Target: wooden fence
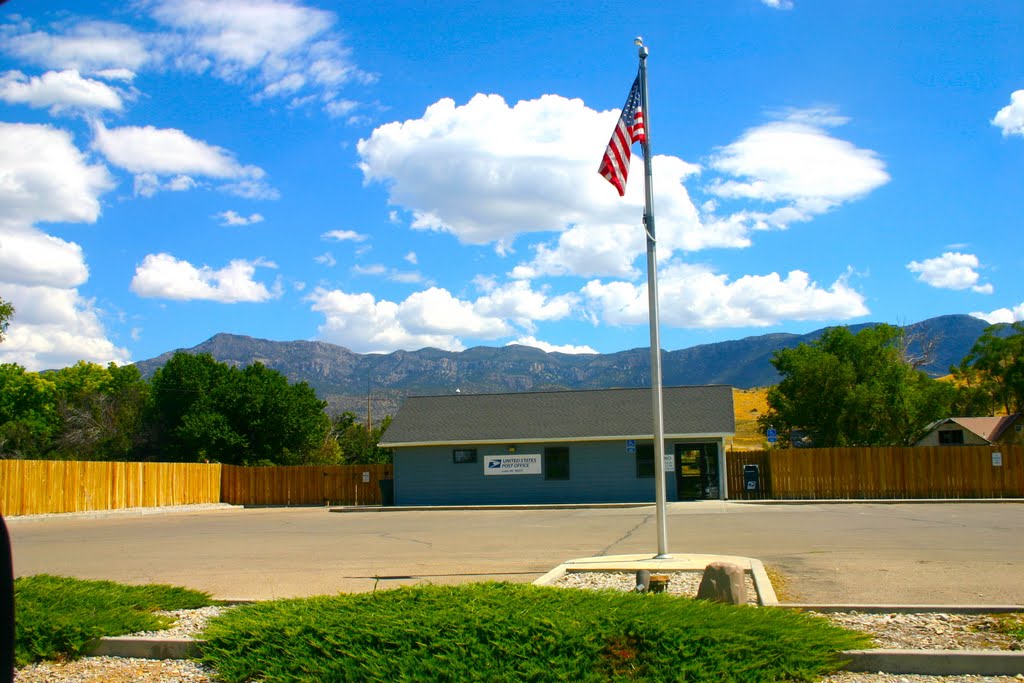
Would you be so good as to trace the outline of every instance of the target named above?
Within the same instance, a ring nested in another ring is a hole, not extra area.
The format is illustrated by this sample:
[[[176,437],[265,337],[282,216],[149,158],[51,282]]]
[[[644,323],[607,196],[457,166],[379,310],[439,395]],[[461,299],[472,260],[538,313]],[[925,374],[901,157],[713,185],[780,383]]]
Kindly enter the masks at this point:
[[[730,499],[796,499],[1011,498],[1024,497],[1024,446],[987,446],[965,447],[936,446],[925,447],[799,449],[782,449],[769,451],[731,452],[727,454],[727,473]],[[761,490],[747,491],[744,486],[743,465],[758,464]]]
[[[6,460],[0,460],[0,512],[5,516],[47,513],[56,513],[221,502],[221,465],[214,464]]]
[[[249,467],[223,466],[221,493],[223,502],[246,505],[378,505],[382,503],[380,480],[393,478],[393,467],[389,464],[372,465],[326,466]]]
[[[392,465],[273,467],[248,468],[215,464],[0,460],[0,514],[6,516],[225,502],[238,505],[375,505],[381,503],[380,479],[393,479]]]

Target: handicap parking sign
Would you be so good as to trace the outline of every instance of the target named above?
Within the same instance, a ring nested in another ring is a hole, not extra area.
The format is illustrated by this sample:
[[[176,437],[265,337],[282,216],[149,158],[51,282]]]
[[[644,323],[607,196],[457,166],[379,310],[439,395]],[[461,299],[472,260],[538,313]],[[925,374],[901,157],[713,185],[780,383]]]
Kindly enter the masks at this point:
[[[636,453],[636,440],[632,439],[626,440],[626,449],[628,453]]]

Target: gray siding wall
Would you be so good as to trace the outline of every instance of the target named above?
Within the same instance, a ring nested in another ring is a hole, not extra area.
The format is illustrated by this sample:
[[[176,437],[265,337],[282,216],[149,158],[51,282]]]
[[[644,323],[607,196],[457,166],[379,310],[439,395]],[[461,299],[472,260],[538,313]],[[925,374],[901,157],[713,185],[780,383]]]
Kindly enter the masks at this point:
[[[570,478],[566,480],[545,480],[543,475],[484,475],[485,455],[508,455],[507,445],[477,446],[477,463],[453,464],[452,447],[425,447],[397,448],[394,452],[395,504],[403,505],[539,504],[544,503],[647,502],[654,502],[654,478],[637,478],[635,454],[627,452],[624,441],[609,442],[589,442],[577,444],[553,443],[546,446],[569,448]],[[543,455],[545,444],[518,446],[516,455],[538,454]],[[666,480],[669,501],[675,499],[675,482],[673,473],[667,473]]]

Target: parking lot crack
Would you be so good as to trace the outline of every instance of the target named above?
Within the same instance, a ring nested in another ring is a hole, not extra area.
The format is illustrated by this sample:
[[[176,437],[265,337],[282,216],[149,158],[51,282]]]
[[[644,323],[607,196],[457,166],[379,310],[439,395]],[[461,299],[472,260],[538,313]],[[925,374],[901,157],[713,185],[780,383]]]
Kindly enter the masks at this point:
[[[595,556],[604,556],[608,554],[610,550],[619,544],[629,540],[639,529],[650,521],[655,516],[652,514],[648,514],[619,538],[599,551]]]

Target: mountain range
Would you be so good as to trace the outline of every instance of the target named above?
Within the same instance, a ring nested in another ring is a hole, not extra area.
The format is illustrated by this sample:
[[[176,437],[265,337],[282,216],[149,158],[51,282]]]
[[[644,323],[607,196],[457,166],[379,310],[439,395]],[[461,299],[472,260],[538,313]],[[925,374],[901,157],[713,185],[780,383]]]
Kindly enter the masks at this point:
[[[384,354],[360,354],[338,345],[313,341],[272,341],[222,332],[192,348],[174,350],[135,364],[148,378],[176,352],[210,353],[217,360],[237,367],[259,362],[286,375],[291,381],[307,381],[328,404],[331,412],[351,411],[376,416],[394,414],[405,395],[416,394],[509,392],[649,386],[649,349],[645,347],[607,354],[569,354],[549,352],[527,346],[477,347],[458,352],[428,348]],[[776,351],[816,340],[827,328],[804,334],[775,333],[663,352],[663,385],[729,384],[739,388],[769,386],[780,379],[770,361]],[[933,376],[944,375],[965,356],[988,324],[968,315],[946,315],[905,326],[906,337],[911,340],[910,352],[925,355],[922,347],[928,347],[928,361],[920,367]],[[849,327],[853,333],[878,323],[865,323]]]

